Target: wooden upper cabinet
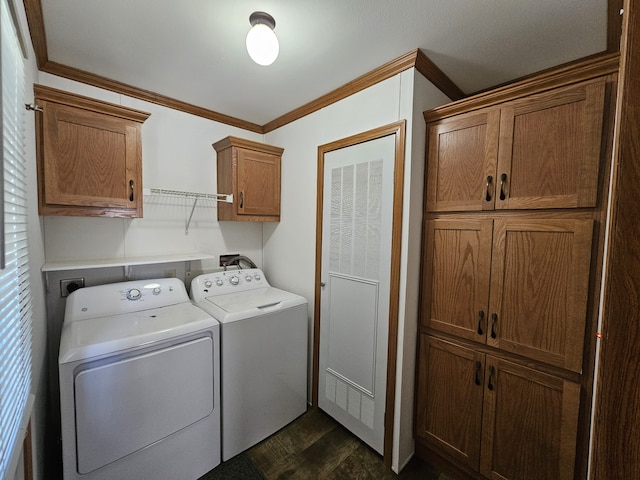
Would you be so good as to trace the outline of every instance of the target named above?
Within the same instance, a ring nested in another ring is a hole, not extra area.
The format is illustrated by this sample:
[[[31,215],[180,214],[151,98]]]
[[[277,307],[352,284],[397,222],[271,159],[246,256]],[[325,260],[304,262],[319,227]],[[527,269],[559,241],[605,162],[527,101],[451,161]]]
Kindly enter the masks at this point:
[[[438,447],[474,470],[479,469],[484,375],[484,355],[467,348],[421,334],[419,352],[418,375],[416,436]]]
[[[574,480],[579,407],[580,403],[580,385],[572,382],[487,355],[485,369],[480,471],[487,479],[514,480],[538,480],[543,479]]]
[[[423,277],[424,281],[422,300],[423,325],[473,341],[485,342],[488,309],[492,232],[492,220],[438,219],[427,221],[425,230],[424,267]]]
[[[596,206],[605,98],[605,78],[599,78],[467,113],[441,118],[426,111],[428,154],[426,211],[465,211],[503,209],[537,209],[591,207]]]
[[[234,200],[233,204],[218,203],[218,221],[280,221],[281,157],[284,149],[278,147],[229,136],[212,145],[217,153],[217,180],[218,194],[233,194]]]
[[[487,344],[504,350],[576,372],[581,372],[589,287],[589,280],[593,230],[593,220],[548,219],[530,220],[511,218],[501,218],[494,221],[490,301]]]
[[[597,199],[598,175],[601,151],[605,90],[605,79],[599,79],[502,105],[501,111],[496,208],[505,209],[570,208],[595,206]]]
[[[427,127],[428,147],[427,182],[427,211],[464,211],[493,209],[494,181],[498,150],[498,140],[500,111],[494,108],[456,116],[428,123]]]
[[[35,99],[42,112],[36,116],[38,170],[39,214],[46,215],[102,216],[109,217],[142,217],[142,158],[141,125],[150,114],[46,87],[34,85]]]

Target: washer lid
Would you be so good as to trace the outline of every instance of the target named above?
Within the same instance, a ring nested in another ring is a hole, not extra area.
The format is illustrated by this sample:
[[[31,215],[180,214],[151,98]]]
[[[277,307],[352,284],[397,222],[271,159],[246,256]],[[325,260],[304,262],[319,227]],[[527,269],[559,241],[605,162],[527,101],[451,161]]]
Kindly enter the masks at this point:
[[[242,292],[210,296],[198,304],[222,323],[227,323],[246,318],[258,316],[299,305],[306,304],[306,299],[298,295],[272,287],[265,287]]]
[[[201,309],[188,302],[170,306],[125,314],[95,318],[67,323],[63,327],[60,346],[59,360],[60,364],[122,351],[144,345],[211,328],[218,328],[218,322]]]

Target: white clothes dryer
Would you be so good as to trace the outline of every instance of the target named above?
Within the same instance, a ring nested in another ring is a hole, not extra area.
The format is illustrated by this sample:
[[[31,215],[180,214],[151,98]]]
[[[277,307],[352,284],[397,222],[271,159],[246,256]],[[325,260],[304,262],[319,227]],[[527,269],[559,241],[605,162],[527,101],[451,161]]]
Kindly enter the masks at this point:
[[[68,296],[61,339],[59,359],[63,468],[65,480],[106,480],[174,479],[195,480],[220,463],[219,323],[192,303],[181,280],[170,278],[125,282],[79,289]]]
[[[307,375],[308,327],[307,302],[305,298],[270,286],[261,270],[256,268],[221,272],[201,275],[192,280],[190,295],[196,303],[220,322],[221,330],[222,457],[226,461],[271,435],[304,413],[307,407]]]

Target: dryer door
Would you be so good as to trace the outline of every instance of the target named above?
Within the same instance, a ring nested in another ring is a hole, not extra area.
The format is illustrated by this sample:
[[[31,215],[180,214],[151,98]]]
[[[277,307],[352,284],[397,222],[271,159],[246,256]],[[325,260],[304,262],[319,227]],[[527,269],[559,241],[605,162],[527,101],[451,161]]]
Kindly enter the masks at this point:
[[[159,441],[211,414],[214,408],[213,397],[213,341],[208,336],[136,356],[125,358],[121,356],[92,364],[75,376],[77,468],[79,474],[86,474]]]

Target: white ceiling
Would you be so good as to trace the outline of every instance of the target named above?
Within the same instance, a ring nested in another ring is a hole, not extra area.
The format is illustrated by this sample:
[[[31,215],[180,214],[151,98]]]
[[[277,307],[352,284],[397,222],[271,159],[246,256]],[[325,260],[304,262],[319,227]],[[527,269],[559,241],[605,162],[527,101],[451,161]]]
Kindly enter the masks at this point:
[[[606,47],[607,0],[174,0],[42,0],[42,4],[49,60],[76,68],[254,123],[263,124],[297,108],[418,47],[467,94],[585,56],[604,51]],[[280,42],[280,55],[273,65],[265,67],[252,63],[245,49],[245,36],[250,27],[249,16],[254,11],[267,11],[277,20],[275,30]]]

